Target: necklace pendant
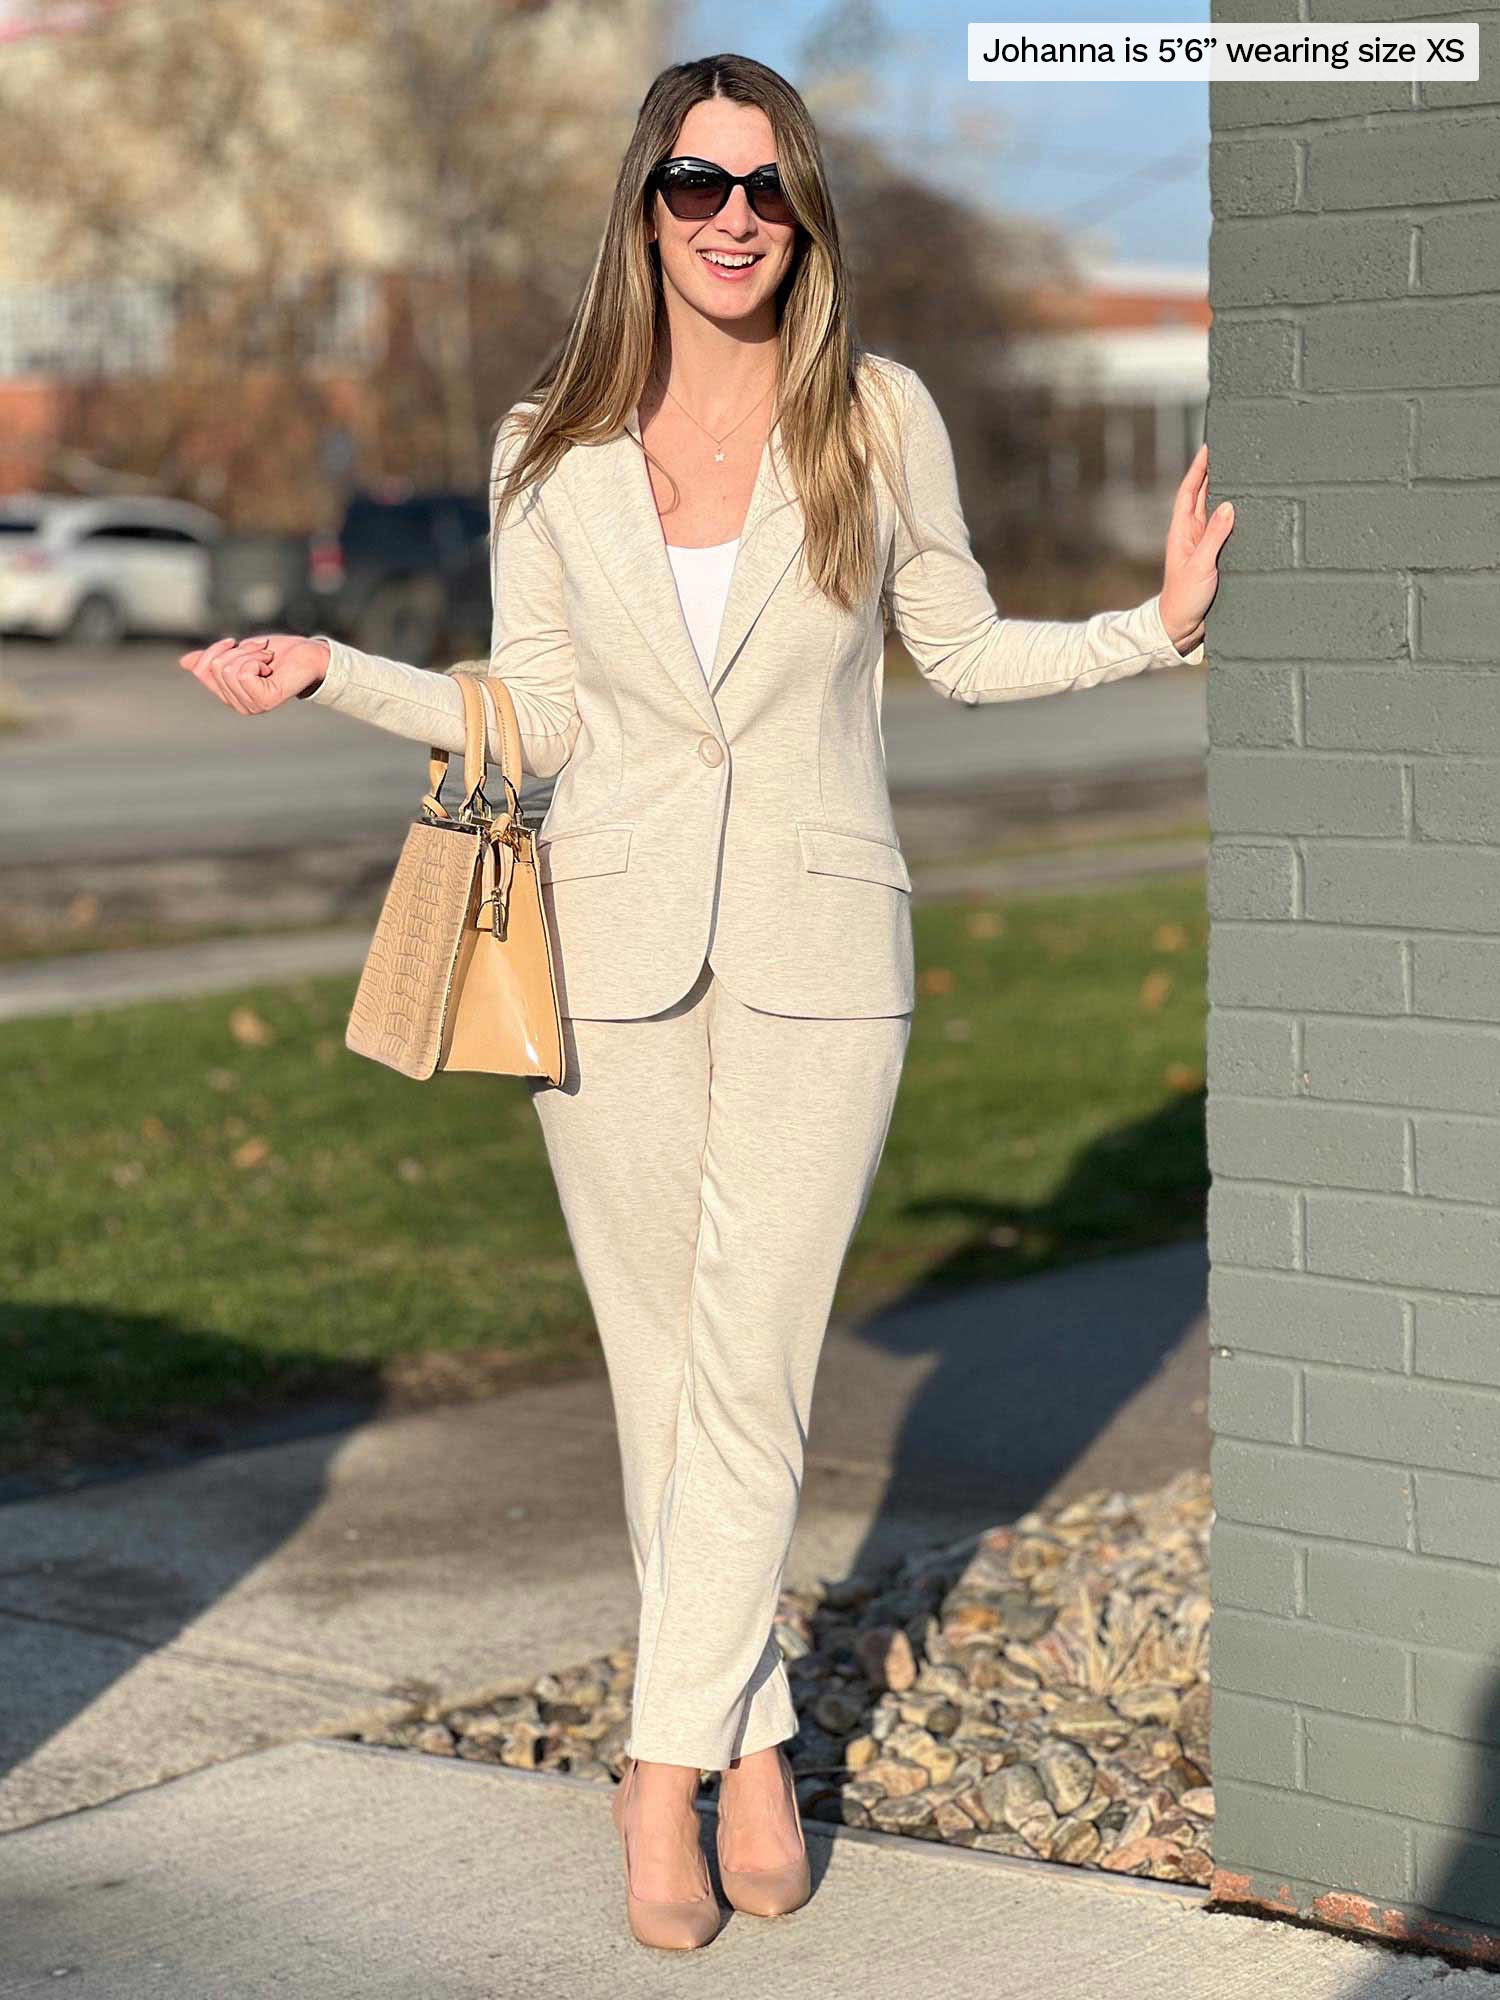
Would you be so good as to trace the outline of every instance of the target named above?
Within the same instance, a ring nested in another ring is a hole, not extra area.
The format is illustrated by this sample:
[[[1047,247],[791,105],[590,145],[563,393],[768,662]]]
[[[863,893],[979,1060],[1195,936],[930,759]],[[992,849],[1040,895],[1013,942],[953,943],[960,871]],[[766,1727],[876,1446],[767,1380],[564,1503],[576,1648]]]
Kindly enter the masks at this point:
[[[724,451],[720,449],[714,453],[715,462],[723,462],[725,457]]]

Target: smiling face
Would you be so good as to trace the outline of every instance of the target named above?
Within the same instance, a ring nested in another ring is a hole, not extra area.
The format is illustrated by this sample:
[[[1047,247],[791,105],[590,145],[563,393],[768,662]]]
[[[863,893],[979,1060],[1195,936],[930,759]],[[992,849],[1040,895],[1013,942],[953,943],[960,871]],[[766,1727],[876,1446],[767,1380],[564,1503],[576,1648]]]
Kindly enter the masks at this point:
[[[647,236],[658,243],[663,282],[693,308],[716,320],[742,321],[767,307],[791,267],[798,226],[765,222],[752,209],[745,188],[736,186],[719,213],[703,221],[683,221],[673,215],[658,192],[652,197]],[[762,109],[713,97],[696,103],[684,118],[670,157],[691,156],[712,162],[739,176],[778,160],[771,123]]]

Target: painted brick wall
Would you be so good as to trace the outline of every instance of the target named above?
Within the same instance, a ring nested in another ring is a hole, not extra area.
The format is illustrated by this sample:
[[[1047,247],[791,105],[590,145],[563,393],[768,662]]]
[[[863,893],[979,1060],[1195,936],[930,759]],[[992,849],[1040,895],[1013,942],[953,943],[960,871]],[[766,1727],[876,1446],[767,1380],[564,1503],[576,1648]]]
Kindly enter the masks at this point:
[[[1210,1001],[1208,1097],[1214,1524],[1213,1731],[1218,1897],[1428,1940],[1481,1956],[1500,1953],[1500,19],[1494,7],[1429,7],[1426,18],[1483,21],[1480,82],[1467,85],[1229,85],[1212,90],[1210,503],[1232,496],[1237,514],[1209,627]],[[1312,0],[1312,20],[1424,20],[1423,10],[1382,0],[1338,8]],[[1270,0],[1216,0],[1215,20],[1299,18]]]

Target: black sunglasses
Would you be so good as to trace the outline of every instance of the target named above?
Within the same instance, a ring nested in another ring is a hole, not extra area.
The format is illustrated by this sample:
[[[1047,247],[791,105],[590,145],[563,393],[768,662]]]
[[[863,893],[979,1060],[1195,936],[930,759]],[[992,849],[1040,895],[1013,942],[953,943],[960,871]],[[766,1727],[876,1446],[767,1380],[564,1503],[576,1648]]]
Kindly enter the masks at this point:
[[[773,163],[762,166],[743,176],[733,176],[716,163],[690,156],[681,156],[659,163],[647,179],[647,190],[659,191],[670,213],[678,219],[700,221],[713,217],[727,204],[734,186],[743,186],[752,209],[763,222],[786,225],[797,220]]]

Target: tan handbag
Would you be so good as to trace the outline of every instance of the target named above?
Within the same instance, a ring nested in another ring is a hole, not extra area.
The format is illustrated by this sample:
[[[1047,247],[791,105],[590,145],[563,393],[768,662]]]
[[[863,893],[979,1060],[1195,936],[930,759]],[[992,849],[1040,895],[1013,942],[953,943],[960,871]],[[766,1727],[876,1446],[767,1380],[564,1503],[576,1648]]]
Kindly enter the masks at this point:
[[[463,664],[450,672],[461,688],[465,714],[464,799],[455,817],[441,801],[449,753],[435,746],[430,753],[429,790],[406,836],[356,990],[345,1038],[347,1048],[422,1081],[438,1070],[484,1071],[564,1080],[565,1064],[552,949],[540,893],[534,829],[520,809],[521,746],[514,704],[504,681]],[[499,767],[506,800],[498,811],[484,795],[486,729],[480,679],[490,686],[501,728]]]

